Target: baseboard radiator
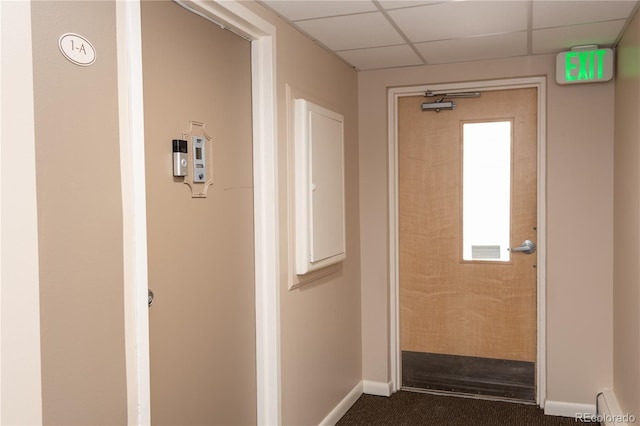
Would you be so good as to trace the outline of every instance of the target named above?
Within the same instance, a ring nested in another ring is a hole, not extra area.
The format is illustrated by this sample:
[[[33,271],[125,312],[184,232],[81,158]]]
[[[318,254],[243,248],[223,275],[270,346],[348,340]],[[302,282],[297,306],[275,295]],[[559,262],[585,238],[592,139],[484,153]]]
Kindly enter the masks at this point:
[[[604,426],[627,426],[636,422],[636,417],[627,413],[623,413],[621,408],[613,391],[608,389],[606,389],[597,395],[596,400],[597,421],[600,421],[600,424]]]

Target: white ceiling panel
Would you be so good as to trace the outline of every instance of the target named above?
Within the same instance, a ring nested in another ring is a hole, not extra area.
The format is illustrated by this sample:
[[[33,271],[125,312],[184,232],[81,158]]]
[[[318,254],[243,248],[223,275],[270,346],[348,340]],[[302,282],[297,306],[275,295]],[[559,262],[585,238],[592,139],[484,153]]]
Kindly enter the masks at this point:
[[[626,19],[629,14],[635,6],[636,1],[615,1],[611,0],[607,1],[536,1],[533,2],[533,28],[536,29],[581,24],[620,19]]]
[[[420,43],[415,44],[415,46],[429,64],[437,64],[494,59],[518,56],[522,56],[527,54],[527,32],[516,33],[448,40]]]
[[[344,51],[338,52],[341,57],[360,70],[367,70],[383,68],[408,66],[415,65],[421,65],[423,62],[408,45],[392,46]]]
[[[581,45],[596,44],[600,46],[609,46],[613,44],[625,24],[625,20],[611,21],[580,25],[536,30],[532,32],[532,54],[555,53],[568,50],[572,47]]]
[[[399,34],[380,12],[361,14],[301,21],[296,23],[302,30],[326,46],[334,51],[395,45],[404,43],[404,39]]]
[[[621,33],[639,9],[639,0],[257,0],[261,5],[272,10],[326,49],[336,54],[348,64],[360,70],[367,70],[417,65],[438,64],[520,56],[530,54],[549,54],[567,50],[576,45],[597,44],[603,47],[611,47],[620,39]]]
[[[370,1],[366,0],[348,1],[326,0],[297,0],[293,1],[289,0],[278,0],[274,1],[262,1],[268,6],[290,21],[334,16],[375,11],[379,9]]]
[[[524,1],[457,1],[453,2],[441,3],[412,8],[392,10],[388,12],[391,17],[400,27],[412,42],[418,42],[450,39],[464,37],[521,31],[527,29],[529,4]]]
[[[389,0],[385,1],[378,1],[384,9],[389,10],[407,7],[418,6],[428,4],[439,3],[443,1],[443,0],[421,0],[423,1],[417,0]],[[445,1],[452,1],[450,0],[444,0]]]

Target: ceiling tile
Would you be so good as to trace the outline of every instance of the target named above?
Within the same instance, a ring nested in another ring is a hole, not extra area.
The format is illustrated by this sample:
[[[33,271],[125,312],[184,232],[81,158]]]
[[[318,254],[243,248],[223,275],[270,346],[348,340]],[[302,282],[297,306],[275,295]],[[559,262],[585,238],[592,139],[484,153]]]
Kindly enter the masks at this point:
[[[337,53],[348,62],[360,70],[365,70],[394,67],[398,67],[416,65],[423,65],[422,61],[408,45],[400,45],[396,46],[392,46],[344,51]]]
[[[428,4],[436,3],[440,3],[444,0],[389,0],[385,1],[378,1],[382,5],[384,9],[389,10],[407,7],[418,6]]]
[[[617,40],[629,14],[636,10],[637,0],[341,0],[257,0],[264,6],[272,9],[290,21],[304,33],[361,70],[418,65],[423,61],[419,56],[423,55],[429,63],[460,62],[534,54],[555,53],[577,45],[592,44],[609,47]],[[414,49],[406,45],[408,39],[415,45]],[[527,52],[527,41],[531,42],[531,51]]]
[[[532,54],[555,53],[569,49],[574,46],[594,44],[607,47],[613,44],[625,24],[625,20],[611,21],[573,26],[534,30],[532,33]]]
[[[626,19],[636,4],[636,0],[630,1],[615,1],[611,0],[607,1],[536,1],[533,2],[533,28],[536,29],[598,22],[619,19]]]
[[[287,19],[292,21],[342,15],[374,11],[378,10],[376,6],[370,1],[356,0],[347,1],[327,0],[299,0],[291,1],[277,0],[275,1],[264,1],[262,2]]]
[[[502,58],[527,55],[527,32],[519,32],[517,33],[505,34],[438,41],[414,44],[429,64],[437,64],[470,61]]]
[[[418,42],[449,39],[462,37],[522,31],[527,29],[529,3],[524,1],[456,1],[403,9],[391,10],[387,12],[412,42]]]
[[[370,13],[301,21],[296,23],[302,30],[321,43],[333,50],[344,50],[404,44],[404,40],[380,12]]]

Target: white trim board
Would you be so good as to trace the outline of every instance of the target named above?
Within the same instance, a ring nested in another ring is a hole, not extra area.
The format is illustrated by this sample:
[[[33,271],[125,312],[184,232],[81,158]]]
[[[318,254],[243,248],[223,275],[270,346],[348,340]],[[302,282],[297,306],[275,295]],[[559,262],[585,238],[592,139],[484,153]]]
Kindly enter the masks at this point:
[[[574,418],[577,414],[581,414],[585,413],[590,414],[596,414],[596,408],[595,404],[585,404],[556,401],[546,401],[544,409],[545,415],[569,417]]]
[[[389,397],[392,393],[392,382],[379,382],[373,381],[363,380],[363,393],[371,395],[380,396],[384,396]]]
[[[635,423],[637,419],[633,415],[623,412],[616,395],[614,391],[609,389],[604,389],[597,397],[597,420],[606,426],[628,426],[629,423]]]
[[[391,382],[376,382],[363,380],[355,386],[320,423],[320,425],[335,425],[354,404],[362,394],[366,394],[387,397],[391,395]]]
[[[363,393],[363,382],[361,381],[352,389],[320,423],[321,426],[335,425],[353,405]]]
[[[41,358],[40,339],[39,268],[35,136],[31,10],[31,2],[4,2],[0,3],[0,234],[0,320],[2,327],[0,338],[0,424],[42,424]]]
[[[275,27],[248,9],[238,0],[213,1],[209,0],[185,0],[176,2],[186,9],[251,40],[254,203],[256,344],[257,398],[257,424],[274,425],[281,423],[280,390],[279,258],[278,223],[277,164],[275,46]],[[127,95],[128,99],[120,104],[120,117],[123,121],[121,158],[123,194],[123,208],[132,215],[124,217],[124,252],[136,257],[129,263],[125,258],[125,315],[127,363],[127,380],[129,424],[150,424],[149,332],[148,327],[146,244],[146,207],[144,183],[144,138],[141,67],[142,62],[140,45],[141,29],[138,0],[120,9],[118,15],[118,59],[126,58],[126,63],[119,64],[119,93]]]
[[[501,90],[532,87],[537,88],[538,140],[538,189],[537,204],[538,222],[537,251],[538,255],[537,278],[537,324],[536,401],[541,407],[545,407],[546,391],[546,77],[519,78],[444,84],[432,84],[388,89],[388,134],[389,184],[388,188],[389,198],[389,230],[390,336],[390,355],[392,392],[398,391],[401,387],[402,379],[400,344],[400,323],[398,253],[398,199],[397,140],[398,136],[397,121],[397,102],[400,97],[422,95],[428,90],[437,91],[478,91]]]
[[[123,253],[125,320],[125,351],[127,375],[127,415],[129,425],[150,424],[149,330],[147,298],[148,277],[147,260],[145,151],[144,153],[144,125],[140,7],[139,1],[116,2],[119,122],[121,182],[123,222]]]

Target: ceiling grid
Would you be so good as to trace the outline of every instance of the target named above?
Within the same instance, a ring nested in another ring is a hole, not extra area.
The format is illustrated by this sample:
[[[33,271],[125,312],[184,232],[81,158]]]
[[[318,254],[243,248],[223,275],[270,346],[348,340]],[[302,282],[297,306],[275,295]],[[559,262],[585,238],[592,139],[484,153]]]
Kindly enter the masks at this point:
[[[271,9],[326,49],[332,51],[357,70],[367,70],[431,64],[439,64],[557,53],[577,45],[596,44],[602,47],[614,47],[638,7],[638,0],[461,0],[436,1],[422,0],[261,0],[262,4]]]

